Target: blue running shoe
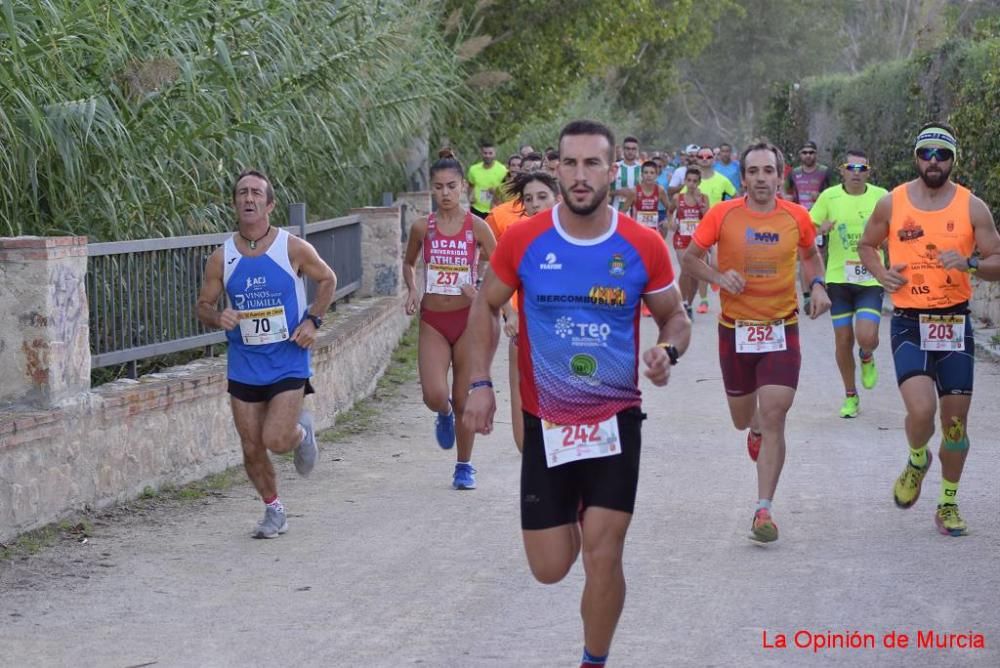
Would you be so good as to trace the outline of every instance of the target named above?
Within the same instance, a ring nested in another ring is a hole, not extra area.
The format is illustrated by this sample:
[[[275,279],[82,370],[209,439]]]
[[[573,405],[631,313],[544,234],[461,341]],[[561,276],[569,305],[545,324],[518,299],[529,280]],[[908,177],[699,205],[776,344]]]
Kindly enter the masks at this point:
[[[450,410],[447,414],[439,413],[435,423],[436,429],[436,438],[438,443],[441,448],[446,450],[452,448],[455,442],[455,418],[454,411]]]
[[[456,464],[453,479],[453,487],[457,490],[470,490],[476,488],[476,482],[475,478],[476,470],[471,464],[458,462]]]

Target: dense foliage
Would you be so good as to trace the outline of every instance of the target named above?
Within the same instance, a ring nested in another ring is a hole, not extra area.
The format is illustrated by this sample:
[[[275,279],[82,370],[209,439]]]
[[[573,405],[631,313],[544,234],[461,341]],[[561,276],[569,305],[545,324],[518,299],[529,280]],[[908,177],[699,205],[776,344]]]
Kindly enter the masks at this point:
[[[408,0],[214,0],[9,0],[0,14],[0,142],[0,234],[83,234],[102,240],[199,232],[227,228],[230,180],[243,166],[268,170],[283,202],[306,199],[312,212],[330,215],[371,200],[376,192],[402,184],[400,155],[436,112],[454,109],[456,100],[440,93],[461,84],[455,51],[440,38],[437,3]]]
[[[1000,106],[1000,38],[983,36],[976,39],[950,41],[940,48],[908,58],[874,66],[855,76],[839,75],[805,80],[798,90],[786,83],[775,86],[761,133],[790,151],[807,138],[816,140],[827,159],[837,160],[847,148],[855,147],[867,151],[875,168],[874,181],[890,187],[913,177],[912,142],[918,127],[928,120],[945,120],[955,126],[961,144],[954,177],[968,185],[992,207],[1000,214],[1000,125],[996,113]]]
[[[625,132],[638,133],[638,117],[659,119],[664,99],[674,90],[673,64],[679,53],[696,51],[709,42],[713,22],[733,3],[729,0],[701,3],[690,0],[631,0],[627,2],[592,2],[588,0],[446,0],[444,30],[460,42],[476,112],[459,114],[438,127],[444,134],[434,138],[440,142],[449,141],[469,152],[480,138],[489,137],[507,149],[524,140],[543,147],[554,142],[556,132],[543,137],[540,128],[562,125],[573,110],[594,112],[590,115],[612,124],[633,118]]]

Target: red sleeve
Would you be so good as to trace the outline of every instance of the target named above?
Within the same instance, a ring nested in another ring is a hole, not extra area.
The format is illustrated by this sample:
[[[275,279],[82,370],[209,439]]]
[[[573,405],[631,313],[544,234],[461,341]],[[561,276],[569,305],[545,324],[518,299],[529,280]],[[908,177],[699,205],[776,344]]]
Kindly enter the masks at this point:
[[[666,245],[658,233],[650,230],[652,236],[655,240],[651,239],[644,247],[639,247],[639,252],[646,266],[649,279],[643,291],[644,294],[658,292],[670,286],[675,281],[675,274]]]
[[[547,211],[539,214],[534,217],[507,228],[490,258],[490,265],[493,271],[502,282],[513,289],[518,289],[521,283],[518,273],[518,268],[528,247],[536,237],[552,226],[551,213]]]
[[[646,228],[633,220],[623,215],[619,215],[618,231],[637,251],[646,270],[648,278],[643,290],[644,294],[660,291],[670,286],[675,281],[675,275],[666,244],[656,231]]]
[[[724,212],[729,210],[729,207],[717,205],[710,208],[703,218],[698,224],[691,239],[701,248],[705,250],[710,248],[718,242],[720,234],[721,223],[723,218]]]
[[[521,283],[517,273],[517,268],[520,258],[523,254],[524,247],[519,247],[517,241],[522,235],[504,234],[498,241],[493,253],[490,258],[490,266],[492,270],[503,283],[512,288],[517,289]]]

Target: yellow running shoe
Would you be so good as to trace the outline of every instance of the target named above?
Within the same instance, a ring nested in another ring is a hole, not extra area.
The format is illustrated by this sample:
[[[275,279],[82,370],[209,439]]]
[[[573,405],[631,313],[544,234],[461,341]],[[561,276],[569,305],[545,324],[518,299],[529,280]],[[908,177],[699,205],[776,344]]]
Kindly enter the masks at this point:
[[[768,509],[764,508],[760,508],[756,510],[752,523],[750,539],[762,543],[772,542],[778,540],[778,529],[772,518]]]
[[[915,504],[919,497],[923,480],[929,470],[933,460],[933,454],[928,451],[927,455],[928,459],[925,467],[919,468],[913,465],[908,459],[904,470],[896,480],[893,491],[895,504],[900,508],[905,509]]]
[[[846,396],[839,415],[843,418],[853,418],[857,417],[859,410],[859,397],[855,394],[854,396]]]
[[[872,356],[868,361],[861,360],[861,374],[862,384],[865,389],[870,389],[874,388],[878,380],[878,372]]]
[[[936,525],[940,533],[956,537],[966,535],[968,530],[966,523],[960,518],[957,504],[942,504],[937,507],[935,518]]]

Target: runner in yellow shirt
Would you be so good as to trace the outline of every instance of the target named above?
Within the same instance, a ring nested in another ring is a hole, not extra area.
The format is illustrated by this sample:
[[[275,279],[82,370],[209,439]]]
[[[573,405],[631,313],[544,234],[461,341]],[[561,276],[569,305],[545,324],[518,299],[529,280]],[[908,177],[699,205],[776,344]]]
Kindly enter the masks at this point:
[[[480,146],[482,160],[469,167],[467,175],[470,191],[469,199],[471,213],[485,220],[493,206],[494,202],[499,203],[501,194],[499,190],[507,174],[507,168],[502,164],[496,161],[496,149],[492,141],[483,141]]]
[[[826,279],[835,336],[836,361],[843,381],[846,396],[840,411],[841,418],[852,418],[858,416],[859,400],[855,380],[856,370],[853,355],[854,341],[858,341],[862,382],[865,389],[872,389],[879,378],[872,354],[879,344],[878,334],[883,298],[883,289],[860,261],[857,247],[866,223],[877,203],[888,191],[868,183],[870,165],[864,151],[853,149],[846,153],[845,163],[840,166],[842,185],[823,190],[809,212],[820,235],[829,235]]]

